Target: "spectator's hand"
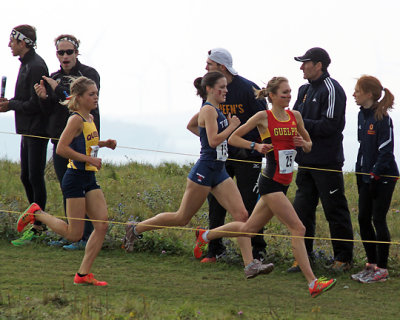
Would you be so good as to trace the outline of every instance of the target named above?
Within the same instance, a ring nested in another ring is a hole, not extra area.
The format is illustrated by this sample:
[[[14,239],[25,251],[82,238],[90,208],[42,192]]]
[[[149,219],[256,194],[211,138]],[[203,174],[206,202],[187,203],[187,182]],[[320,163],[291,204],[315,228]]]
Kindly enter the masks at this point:
[[[0,98],[0,112],[5,112],[9,111],[8,104],[9,104],[9,100],[5,98]]]
[[[34,86],[35,91],[39,98],[44,100],[47,99],[48,95],[47,96],[47,91],[44,85],[44,81],[42,80],[40,80],[40,84],[36,83]]]
[[[46,76],[42,76],[42,77],[50,86],[53,90],[54,91],[56,90],[54,89],[58,86],[58,82],[55,80],[51,78]]]

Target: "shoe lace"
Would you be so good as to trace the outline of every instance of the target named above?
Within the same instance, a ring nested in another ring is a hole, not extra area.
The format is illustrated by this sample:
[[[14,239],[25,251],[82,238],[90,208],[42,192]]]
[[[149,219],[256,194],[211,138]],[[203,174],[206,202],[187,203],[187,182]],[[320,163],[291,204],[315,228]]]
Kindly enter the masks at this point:
[[[86,281],[90,283],[95,283],[98,281],[93,277],[95,276],[91,273],[87,275]]]
[[[316,283],[317,285],[320,284],[325,284],[329,281],[330,281],[329,279],[323,276],[319,278],[318,278]]]
[[[27,231],[23,233],[22,237],[19,239],[23,240],[27,240],[31,239],[34,233],[32,230],[27,230]]]

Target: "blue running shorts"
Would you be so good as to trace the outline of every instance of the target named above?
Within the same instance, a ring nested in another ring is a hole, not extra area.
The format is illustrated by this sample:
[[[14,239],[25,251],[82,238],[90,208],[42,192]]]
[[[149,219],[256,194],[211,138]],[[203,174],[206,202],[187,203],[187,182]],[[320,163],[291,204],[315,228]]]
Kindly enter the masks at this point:
[[[88,171],[71,169],[67,169],[66,173],[64,175],[62,182],[62,190],[63,194],[66,199],[71,198],[84,198],[86,193],[92,190],[99,189],[101,188],[97,183],[94,171]]]
[[[188,178],[192,181],[200,185],[214,187],[230,177],[227,172],[225,168],[225,162],[221,161],[198,160],[189,173]]]

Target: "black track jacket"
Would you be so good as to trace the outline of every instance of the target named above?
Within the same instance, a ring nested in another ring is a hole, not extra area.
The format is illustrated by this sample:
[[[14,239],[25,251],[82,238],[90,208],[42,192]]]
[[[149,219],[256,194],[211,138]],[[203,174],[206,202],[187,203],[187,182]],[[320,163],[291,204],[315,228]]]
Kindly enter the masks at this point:
[[[392,120],[388,115],[384,116],[382,120],[378,120],[375,118],[373,109],[364,109],[362,106],[358,115],[358,140],[360,144],[356,165],[356,172],[369,173],[373,173],[379,176],[381,175],[398,176],[399,173],[393,152],[394,148],[394,144],[393,125]],[[371,181],[370,176],[366,175],[362,175],[363,182],[368,183]]]
[[[41,106],[43,110],[49,117],[46,129],[48,135],[52,138],[59,138],[65,127],[70,114],[70,113],[66,105],[59,104],[63,102],[70,93],[70,84],[75,77],[84,76],[94,81],[99,91],[100,89],[100,77],[98,73],[94,68],[84,65],[78,59],[75,66],[71,70],[69,74],[66,74],[62,68],[56,72],[52,73],[50,77],[59,83],[53,92],[49,86],[46,87],[49,92],[48,98],[44,100],[40,99]],[[100,132],[100,117],[98,107],[90,113],[94,116],[94,121],[99,134]]]
[[[320,78],[307,84],[303,85],[299,88],[298,96],[293,109],[300,112],[303,118],[306,129],[309,133],[313,144],[311,152],[305,154],[301,148],[297,148],[296,162],[302,166],[307,166],[323,168],[341,169],[344,163],[343,144],[342,146],[343,136],[342,132],[345,125],[346,96],[344,90],[337,81],[331,78],[328,72],[325,72]]]
[[[42,111],[39,104],[39,99],[34,89],[34,85],[42,80],[43,75],[48,76],[48,69],[44,60],[32,48],[20,59],[21,63],[15,89],[15,96],[9,102],[8,108],[15,111],[15,122],[16,132],[19,134],[28,134],[42,136],[46,135],[45,126],[46,128],[46,116]]]

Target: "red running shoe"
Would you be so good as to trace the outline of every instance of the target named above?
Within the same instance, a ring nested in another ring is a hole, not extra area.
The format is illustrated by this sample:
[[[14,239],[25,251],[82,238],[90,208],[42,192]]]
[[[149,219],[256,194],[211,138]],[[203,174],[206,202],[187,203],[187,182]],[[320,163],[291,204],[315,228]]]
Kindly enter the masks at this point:
[[[328,280],[327,278],[321,277],[316,280],[313,287],[314,288],[309,288],[309,291],[312,297],[313,298],[314,298],[326,291],[334,287],[336,283],[336,279],[332,279]]]
[[[90,273],[83,277],[81,277],[77,274],[75,275],[74,280],[74,285],[86,285],[103,286],[107,286],[108,284],[107,282],[103,281],[99,281],[95,279],[93,273]]]
[[[194,248],[194,254],[195,258],[199,259],[202,255],[205,250],[207,250],[208,244],[209,243],[205,241],[202,236],[207,230],[203,229],[197,229],[196,232],[197,237],[196,242],[196,244]]]
[[[32,224],[36,221],[34,213],[37,211],[41,210],[40,206],[35,203],[33,203],[23,212],[25,213],[21,214],[18,220],[17,225],[17,230],[18,232],[22,232],[28,224]]]

